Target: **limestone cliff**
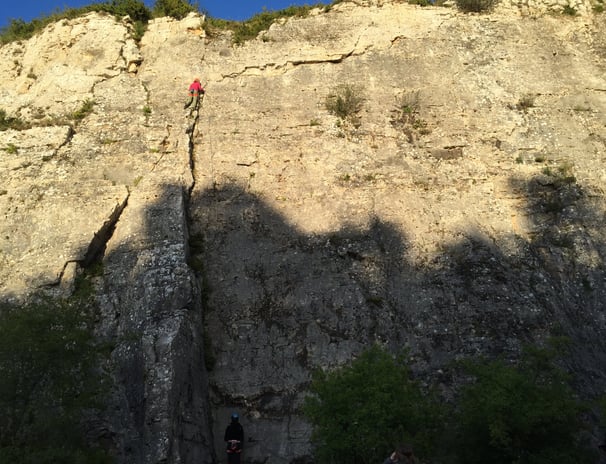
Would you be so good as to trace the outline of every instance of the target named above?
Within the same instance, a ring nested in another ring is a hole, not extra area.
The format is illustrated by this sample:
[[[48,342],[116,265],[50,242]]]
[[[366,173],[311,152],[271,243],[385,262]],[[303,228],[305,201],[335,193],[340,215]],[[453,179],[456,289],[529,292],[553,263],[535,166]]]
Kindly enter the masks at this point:
[[[310,457],[309,425],[297,414],[313,369],[341,365],[374,341],[393,349],[408,348],[415,373],[452,386],[446,366],[451,359],[478,353],[504,353],[515,358],[522,342],[543,340],[550,333],[566,334],[574,341],[569,363],[583,396],[594,397],[606,388],[606,351],[604,193],[606,142],[605,19],[580,3],[574,7],[586,14],[572,17],[541,11],[536,4],[502,5],[490,15],[468,15],[443,6],[422,8],[395,1],[340,2],[328,12],[317,10],[307,17],[281,21],[252,41],[233,47],[228,33],[207,37],[197,15],[179,22],[167,18],[153,21],[139,44],[132,41],[129,23],[97,14],[53,24],[31,40],[0,47],[0,108],[32,124],[30,129],[0,132],[1,188],[0,297],[20,299],[35,289],[69,293],[76,273],[98,263],[99,334],[113,340],[116,386],[112,414],[95,426],[123,463],[212,462],[222,451],[222,431],[231,409],[240,411],[247,434],[246,461],[284,463]],[[326,98],[343,84],[365,99],[355,121],[343,121],[326,110]],[[208,88],[200,113],[183,111],[186,87],[197,74]]]

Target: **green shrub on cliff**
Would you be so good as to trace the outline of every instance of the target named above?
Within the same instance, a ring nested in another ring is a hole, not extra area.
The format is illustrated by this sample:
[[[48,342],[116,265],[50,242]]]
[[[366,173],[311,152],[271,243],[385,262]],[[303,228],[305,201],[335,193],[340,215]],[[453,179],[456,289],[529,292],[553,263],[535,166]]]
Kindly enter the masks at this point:
[[[63,19],[73,19],[93,11],[104,12],[111,14],[117,17],[122,17],[127,15],[135,22],[136,36],[141,35],[141,31],[144,26],[151,17],[151,12],[141,0],[112,0],[105,2],[101,2],[77,8],[66,8],[62,10],[56,10],[54,14],[39,17],[27,23],[21,19],[11,19],[8,25],[0,29],[0,43],[7,43],[19,40],[26,40],[33,36],[36,32],[40,31],[49,24],[56,22]]]
[[[20,119],[18,118],[8,116],[5,110],[0,109],[0,132],[9,129],[21,130],[30,127]]]
[[[331,90],[326,98],[325,106],[328,111],[343,120],[348,119],[352,120],[356,118],[357,113],[362,109],[365,100],[359,87],[346,84],[342,84],[332,89]]]
[[[156,0],[153,9],[153,13],[155,17],[160,17],[169,16],[178,19],[182,19],[190,13],[198,11],[198,7],[197,2],[193,4],[186,0]]]
[[[230,21],[211,17],[207,17],[204,25],[206,32],[210,35],[219,30],[230,30],[233,32],[232,41],[236,44],[241,44],[249,40],[255,39],[260,32],[267,30],[276,21],[282,18],[297,17],[304,17],[308,15],[312,8],[324,6],[319,4],[314,6],[293,6],[280,10],[272,11],[266,10],[259,13],[244,21]]]
[[[142,1],[138,0],[112,0],[107,2],[97,3],[77,8],[65,8],[65,9],[46,16],[42,16],[31,21],[26,22],[21,19],[11,19],[8,25],[0,29],[0,43],[7,43],[19,40],[26,40],[33,36],[36,32],[40,31],[50,24],[65,19],[73,19],[83,15],[92,11],[99,11],[111,14],[120,17],[128,15],[135,23],[135,27],[139,32],[142,24],[146,23],[151,17],[151,13]]]
[[[117,16],[129,16],[134,22],[147,22],[151,17],[151,13],[150,11],[141,0],[114,0],[105,3],[108,12]]]
[[[494,8],[498,4],[498,0],[455,0],[457,6],[461,11],[469,13],[477,13],[488,12]]]
[[[82,120],[89,114],[93,111],[94,104],[93,100],[88,99],[83,102],[81,107],[70,114],[68,117],[73,120],[78,121]]]
[[[0,43],[7,43],[18,40],[24,40],[29,38],[33,35],[35,31],[42,29],[43,26],[38,25],[39,20],[35,20],[30,22],[26,22],[21,19],[11,19],[8,25],[0,29]]]
[[[90,447],[86,440],[82,425],[86,414],[91,414],[98,406],[105,389],[103,379],[98,370],[100,349],[93,339],[92,322],[86,306],[80,303],[47,300],[23,306],[0,306],[0,462],[16,464],[75,463],[106,463],[111,462],[102,450]]]

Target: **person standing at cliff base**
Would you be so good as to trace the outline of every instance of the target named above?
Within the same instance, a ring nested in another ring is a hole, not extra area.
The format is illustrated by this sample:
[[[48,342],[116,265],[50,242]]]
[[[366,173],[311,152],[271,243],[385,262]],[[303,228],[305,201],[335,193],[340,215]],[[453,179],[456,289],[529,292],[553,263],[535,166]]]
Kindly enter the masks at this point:
[[[243,441],[244,441],[244,433],[242,425],[239,422],[239,415],[234,412],[231,416],[231,423],[226,428],[224,436],[224,440],[227,445],[228,464],[240,464]]]
[[[195,101],[193,109],[198,109],[200,100],[200,95],[206,94],[203,87],[200,82],[200,80],[197,76],[189,87],[188,91],[189,95],[189,101],[184,105],[184,109],[186,109]]]

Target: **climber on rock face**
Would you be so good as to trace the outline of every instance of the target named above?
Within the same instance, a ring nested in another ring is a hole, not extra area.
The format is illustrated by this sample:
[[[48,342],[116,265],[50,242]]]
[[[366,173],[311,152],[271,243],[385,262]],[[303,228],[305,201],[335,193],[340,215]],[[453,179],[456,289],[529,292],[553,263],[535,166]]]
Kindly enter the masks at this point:
[[[198,108],[200,100],[200,95],[202,95],[206,92],[200,82],[200,80],[197,76],[189,87],[188,92],[190,97],[188,102],[184,105],[184,109],[187,109],[194,101],[194,109]]]

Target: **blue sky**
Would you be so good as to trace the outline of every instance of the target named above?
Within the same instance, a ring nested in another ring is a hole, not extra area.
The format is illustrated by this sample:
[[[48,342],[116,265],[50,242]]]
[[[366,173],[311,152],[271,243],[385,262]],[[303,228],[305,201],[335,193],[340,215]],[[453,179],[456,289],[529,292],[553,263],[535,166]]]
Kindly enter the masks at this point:
[[[292,5],[311,5],[319,3],[332,3],[329,0],[204,0],[199,0],[200,8],[208,11],[211,16],[224,19],[242,20],[247,19],[260,12],[265,8],[269,10],[280,10]],[[11,19],[21,19],[29,21],[42,15],[47,15],[71,7],[78,7],[98,2],[98,0],[1,0],[0,7],[0,27],[6,26]],[[144,0],[145,4],[151,8],[156,0]]]

